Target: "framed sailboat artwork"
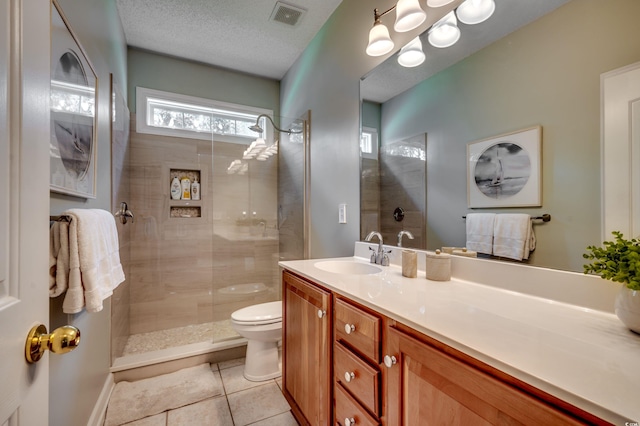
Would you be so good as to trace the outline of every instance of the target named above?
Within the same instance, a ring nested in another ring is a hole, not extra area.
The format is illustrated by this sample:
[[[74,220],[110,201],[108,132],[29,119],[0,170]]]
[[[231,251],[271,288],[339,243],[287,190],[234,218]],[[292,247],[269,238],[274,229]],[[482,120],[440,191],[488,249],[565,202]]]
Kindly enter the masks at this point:
[[[467,182],[467,199],[469,208],[531,207],[541,207],[541,148],[542,130],[541,125],[473,142],[467,144]]]

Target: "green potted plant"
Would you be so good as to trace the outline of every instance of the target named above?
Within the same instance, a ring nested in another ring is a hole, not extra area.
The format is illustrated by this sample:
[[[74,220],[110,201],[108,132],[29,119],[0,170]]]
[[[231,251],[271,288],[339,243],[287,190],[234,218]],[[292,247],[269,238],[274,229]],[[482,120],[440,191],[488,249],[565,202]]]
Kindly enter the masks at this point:
[[[584,258],[593,261],[589,264],[584,264],[584,274],[596,274],[605,279],[623,284],[616,299],[615,311],[620,320],[631,330],[640,334],[640,239],[625,239],[620,231],[612,231],[615,241],[604,241],[603,247],[590,246],[586,247],[590,252],[583,254]]]

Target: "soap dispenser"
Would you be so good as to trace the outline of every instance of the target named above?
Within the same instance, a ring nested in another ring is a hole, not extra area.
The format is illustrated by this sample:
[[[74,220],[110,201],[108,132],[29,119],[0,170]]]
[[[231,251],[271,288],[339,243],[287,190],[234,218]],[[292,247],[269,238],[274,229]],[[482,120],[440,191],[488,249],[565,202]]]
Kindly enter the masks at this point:
[[[200,200],[200,184],[197,177],[196,178],[195,176],[194,181],[191,185],[191,199],[194,200]]]
[[[176,177],[174,177],[171,183],[170,190],[171,199],[176,200],[180,200],[181,198],[181,185],[179,179]]]

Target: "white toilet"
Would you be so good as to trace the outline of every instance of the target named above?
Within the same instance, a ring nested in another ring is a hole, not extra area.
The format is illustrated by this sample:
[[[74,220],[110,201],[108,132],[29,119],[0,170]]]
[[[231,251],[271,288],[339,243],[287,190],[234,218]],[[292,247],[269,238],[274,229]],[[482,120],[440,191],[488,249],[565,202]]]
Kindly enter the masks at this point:
[[[231,318],[232,326],[240,335],[248,340],[244,372],[244,377],[251,381],[262,381],[275,378],[281,375],[278,352],[278,341],[282,339],[282,301],[275,301],[251,306],[240,309],[232,313]]]

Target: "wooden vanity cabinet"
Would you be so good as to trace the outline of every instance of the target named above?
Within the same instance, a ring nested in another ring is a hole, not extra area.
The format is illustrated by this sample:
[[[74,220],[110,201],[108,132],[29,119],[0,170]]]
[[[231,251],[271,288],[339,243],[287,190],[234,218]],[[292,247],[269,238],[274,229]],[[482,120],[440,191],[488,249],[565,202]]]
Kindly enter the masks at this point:
[[[316,426],[330,424],[332,417],[332,367],[331,363],[332,341],[332,312],[331,293],[287,271],[283,271],[283,393],[299,423]]]
[[[334,334],[335,338],[333,355],[334,377],[335,423],[344,426],[350,426],[354,421],[356,425],[380,425],[382,412],[382,374],[380,364],[383,320],[382,316],[364,307],[340,297],[336,297],[334,307]]]
[[[283,271],[284,293],[283,391],[298,422],[318,426],[331,424],[344,426],[359,425],[407,426],[412,425],[548,425],[609,424],[601,419],[430,337],[340,295],[335,295],[319,286],[291,273]]]
[[[554,425],[609,424],[591,415],[455,350],[435,340],[409,329],[401,331],[391,324],[385,331],[385,349],[389,357],[386,361],[386,425],[536,425]]]

